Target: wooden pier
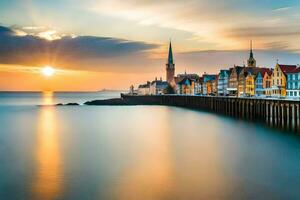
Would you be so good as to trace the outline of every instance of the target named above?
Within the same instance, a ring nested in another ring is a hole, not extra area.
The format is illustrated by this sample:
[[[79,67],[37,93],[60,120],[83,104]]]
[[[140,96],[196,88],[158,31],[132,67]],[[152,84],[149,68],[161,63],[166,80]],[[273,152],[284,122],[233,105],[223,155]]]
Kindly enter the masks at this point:
[[[300,133],[300,102],[298,101],[275,99],[265,99],[245,98],[223,97],[199,96],[177,95],[164,95],[142,96],[126,95],[122,94],[121,96],[124,100],[131,101],[141,105],[163,105],[184,107],[198,109],[218,113],[229,116],[247,120],[264,122],[271,127],[277,127],[281,129],[288,130]]]

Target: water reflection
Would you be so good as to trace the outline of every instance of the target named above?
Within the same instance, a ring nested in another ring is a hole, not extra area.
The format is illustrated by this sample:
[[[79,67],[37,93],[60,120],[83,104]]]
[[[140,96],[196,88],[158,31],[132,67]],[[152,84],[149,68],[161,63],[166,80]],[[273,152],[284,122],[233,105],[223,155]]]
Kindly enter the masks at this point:
[[[58,142],[58,137],[56,117],[55,108],[52,106],[42,106],[40,112],[38,122],[37,144],[36,153],[36,170],[32,186],[32,190],[34,199],[41,200],[39,199],[48,200],[57,199],[60,195],[62,191],[62,164]],[[49,105],[53,104],[53,93],[47,92],[43,94],[43,105]]]
[[[162,110],[161,116],[156,116],[155,122],[153,122],[153,115],[142,115],[146,111],[142,109],[140,111],[139,125],[134,132],[136,133],[134,138],[139,138],[137,143],[131,142],[138,146],[136,158],[129,168],[124,169],[120,177],[120,181],[113,193],[116,199],[129,199],[133,200],[140,199],[164,199],[167,197],[172,195],[173,189],[173,176],[172,155],[170,146],[171,132],[169,124],[167,122],[169,117],[166,109],[157,108],[153,108],[153,110]],[[147,134],[147,139],[145,139],[145,135],[137,133],[142,133],[145,127],[147,127],[147,132],[152,134]],[[151,121],[156,124],[150,127],[149,126],[149,122]]]
[[[54,93],[51,91],[46,91],[42,93],[42,105],[53,105],[54,103]]]

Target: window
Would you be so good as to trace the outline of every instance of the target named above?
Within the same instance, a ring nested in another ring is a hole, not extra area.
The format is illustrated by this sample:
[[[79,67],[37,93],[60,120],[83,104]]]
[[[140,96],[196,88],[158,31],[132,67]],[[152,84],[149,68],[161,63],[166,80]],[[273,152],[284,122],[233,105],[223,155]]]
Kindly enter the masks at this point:
[[[295,96],[297,96],[297,92],[295,90],[294,95]]]

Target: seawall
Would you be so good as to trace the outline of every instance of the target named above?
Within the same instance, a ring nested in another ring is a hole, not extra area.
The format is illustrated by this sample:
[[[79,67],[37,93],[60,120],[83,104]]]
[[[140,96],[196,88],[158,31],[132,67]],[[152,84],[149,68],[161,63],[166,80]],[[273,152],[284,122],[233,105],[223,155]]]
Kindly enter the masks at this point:
[[[142,96],[138,96],[121,94],[121,98],[125,101],[130,102],[134,102],[135,105],[161,105],[176,106],[197,109],[218,113],[229,116],[247,120],[264,122],[269,126],[300,133],[300,102],[298,101],[275,99],[262,99],[223,97],[198,96],[178,95],[164,95]]]

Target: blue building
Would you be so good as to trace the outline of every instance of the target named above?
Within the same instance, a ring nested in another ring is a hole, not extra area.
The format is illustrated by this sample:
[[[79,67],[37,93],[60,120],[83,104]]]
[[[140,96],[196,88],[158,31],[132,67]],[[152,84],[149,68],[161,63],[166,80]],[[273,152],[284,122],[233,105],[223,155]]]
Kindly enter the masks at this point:
[[[297,67],[295,70],[290,72],[286,73],[287,77],[287,86],[286,90],[287,92],[286,94],[287,98],[300,98],[300,67]]]
[[[230,70],[220,70],[218,78],[218,95],[221,96],[226,96],[230,93],[227,90],[229,82]]]

